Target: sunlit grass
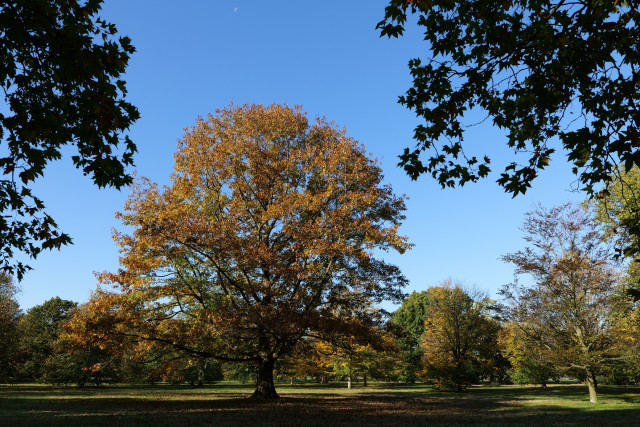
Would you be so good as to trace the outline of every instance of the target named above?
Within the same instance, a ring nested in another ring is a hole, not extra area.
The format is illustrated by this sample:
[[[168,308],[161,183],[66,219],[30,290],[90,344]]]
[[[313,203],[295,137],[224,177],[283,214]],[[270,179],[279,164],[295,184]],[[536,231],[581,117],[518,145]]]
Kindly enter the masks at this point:
[[[423,385],[412,386],[378,383],[365,387],[357,386],[349,391],[343,384],[318,385],[310,384],[290,386],[286,384],[277,385],[282,399],[274,402],[261,402],[247,399],[253,389],[250,384],[221,383],[211,387],[166,386],[119,386],[95,388],[57,388],[40,385],[0,385],[0,425],[36,425],[40,426],[97,425],[237,425],[241,426],[260,425],[367,425],[415,425],[436,424],[459,425],[584,425],[636,425],[640,417],[640,388],[600,387],[600,405],[589,404],[586,387],[577,385],[552,386],[545,390],[535,387],[508,386],[494,387],[474,387],[465,393],[441,393]]]

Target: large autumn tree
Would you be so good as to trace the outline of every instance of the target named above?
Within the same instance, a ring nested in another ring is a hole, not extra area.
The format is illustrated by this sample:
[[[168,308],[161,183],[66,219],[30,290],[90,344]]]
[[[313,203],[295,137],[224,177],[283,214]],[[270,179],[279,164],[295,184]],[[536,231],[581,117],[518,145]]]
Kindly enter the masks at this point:
[[[63,157],[64,147],[69,144],[75,146],[70,157],[74,166],[90,177],[98,187],[112,186],[118,189],[133,182],[125,169],[132,164],[136,146],[124,133],[139,116],[138,110],[125,100],[126,86],[122,77],[134,48],[127,37],[117,37],[116,27],[98,16],[102,0],[0,0],[0,171],[0,268],[20,279],[29,266],[15,260],[16,250],[34,258],[43,249],[59,248],[71,242],[71,238],[57,229],[54,219],[46,213],[44,203],[32,190],[31,183],[44,174],[47,164]]]
[[[591,402],[597,402],[597,375],[610,364],[624,360],[624,350],[633,340],[628,339],[622,322],[630,312],[629,302],[620,296],[619,275],[611,259],[611,252],[606,242],[606,237],[591,215],[576,207],[568,204],[548,209],[541,207],[527,214],[523,227],[524,237],[528,245],[523,250],[503,256],[503,260],[515,265],[517,274],[526,274],[534,278],[531,285],[515,284],[507,285],[502,291],[507,305],[505,314],[518,328],[527,346],[535,349],[541,359],[550,362],[557,368],[584,378],[588,386]]]
[[[180,141],[170,185],[162,188],[145,180],[139,181],[119,218],[131,233],[116,233],[115,238],[122,249],[121,271],[99,275],[103,286],[90,303],[94,314],[84,324],[96,331],[94,338],[107,337],[99,331],[111,328],[118,334],[139,341],[151,340],[196,356],[231,362],[250,362],[257,366],[257,397],[277,397],[273,381],[273,363],[294,349],[297,342],[306,335],[326,340],[337,335],[360,336],[374,326],[370,306],[384,299],[399,300],[405,280],[398,268],[373,256],[387,250],[405,251],[410,246],[398,231],[405,207],[403,199],[394,195],[390,186],[383,184],[381,169],[355,140],[322,118],[310,123],[302,111],[284,106],[233,105],[198,121]]]
[[[469,150],[477,155],[465,155],[465,129],[479,120],[468,117],[471,111],[480,112],[494,126],[504,130],[506,145],[518,154],[501,173],[497,182],[513,195],[525,192],[558,148],[564,151],[582,185],[590,193],[610,179],[618,163],[623,162],[628,171],[633,164],[640,165],[639,131],[640,115],[640,58],[637,47],[640,41],[640,14],[638,1],[544,0],[471,0],[459,2],[448,0],[390,0],[383,19],[377,26],[382,36],[397,37],[402,35],[411,15],[417,15],[417,25],[424,30],[424,51],[408,62],[413,84],[399,102],[412,110],[424,121],[415,128],[416,147],[405,149],[400,163],[413,179],[424,173],[430,173],[444,186],[460,185],[487,176],[490,169],[490,159],[477,149]]]

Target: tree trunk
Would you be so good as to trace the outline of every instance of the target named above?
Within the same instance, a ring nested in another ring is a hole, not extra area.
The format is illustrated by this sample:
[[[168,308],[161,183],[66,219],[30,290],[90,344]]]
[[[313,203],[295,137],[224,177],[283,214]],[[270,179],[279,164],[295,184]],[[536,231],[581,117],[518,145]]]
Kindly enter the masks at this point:
[[[367,387],[367,375],[365,372],[363,375],[363,387]]]
[[[348,377],[347,388],[350,389],[352,388],[352,379],[350,374]]]
[[[327,384],[328,382],[328,376],[326,372],[323,372],[321,378],[321,384]]]
[[[595,375],[594,375],[589,371],[591,370],[587,370],[586,373],[586,382],[588,387],[590,400],[591,403],[598,403],[597,392],[597,380],[595,379]]]
[[[258,366],[256,384],[256,389],[251,398],[260,399],[275,399],[279,398],[275,388],[273,377],[273,370],[275,362],[274,360],[262,360]]]
[[[294,384],[294,378],[292,375],[290,378],[290,385],[293,386]]]

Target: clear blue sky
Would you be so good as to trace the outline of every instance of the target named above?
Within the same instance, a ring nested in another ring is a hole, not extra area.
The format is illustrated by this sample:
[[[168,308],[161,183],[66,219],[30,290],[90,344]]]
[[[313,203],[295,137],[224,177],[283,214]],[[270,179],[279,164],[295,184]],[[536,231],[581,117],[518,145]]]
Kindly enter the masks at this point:
[[[556,153],[551,166],[526,195],[512,199],[495,183],[498,167],[489,180],[457,189],[442,190],[429,176],[413,182],[396,165],[403,147],[413,146],[413,128],[418,122],[413,113],[397,103],[397,98],[411,85],[406,61],[423,53],[425,45],[415,27],[409,29],[403,39],[379,38],[374,26],[384,15],[385,0],[336,1],[222,0],[210,1],[106,0],[101,16],[116,24],[120,34],[130,36],[136,49],[126,75],[130,100],[139,108],[142,117],[129,132],[139,149],[135,162],[138,174],[166,184],[173,167],[172,156],[185,127],[193,125],[197,116],[207,114],[231,103],[283,103],[302,106],[310,116],[323,115],[347,129],[348,134],[364,144],[369,152],[381,160],[387,183],[391,183],[396,193],[409,196],[403,231],[416,246],[402,256],[391,254],[384,257],[400,267],[411,283],[405,291],[422,290],[450,277],[495,295],[496,289],[513,279],[513,269],[499,260],[500,256],[524,246],[518,229],[524,214],[538,202],[549,205],[582,200],[584,195],[568,191],[575,180],[562,152]],[[120,226],[114,217],[128,195],[128,190],[99,190],[66,159],[51,165],[35,188],[62,229],[71,235],[75,245],[43,254],[30,263],[33,267],[21,284],[20,304],[25,310],[54,296],[84,302],[97,284],[92,272],[118,269],[118,250],[111,238],[111,228]],[[491,154],[494,166],[505,165],[510,156],[501,133],[487,123],[471,128],[466,137],[469,152]]]

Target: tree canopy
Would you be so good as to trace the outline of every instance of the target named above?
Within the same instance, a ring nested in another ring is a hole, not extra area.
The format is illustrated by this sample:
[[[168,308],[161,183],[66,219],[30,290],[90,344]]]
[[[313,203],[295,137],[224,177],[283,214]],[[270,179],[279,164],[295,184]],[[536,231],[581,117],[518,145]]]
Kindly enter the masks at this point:
[[[505,312],[508,319],[519,325],[519,332],[523,333],[528,347],[535,347],[542,360],[551,361],[554,366],[566,372],[570,370],[577,371],[587,382],[591,402],[597,402],[596,376],[610,363],[621,358],[620,351],[632,341],[623,339],[617,318],[626,315],[631,306],[620,296],[619,275],[611,260],[611,251],[605,243],[606,237],[598,227],[591,215],[569,204],[548,209],[542,207],[528,213],[522,229],[528,245],[524,250],[503,256],[503,260],[515,264],[517,274],[528,274],[535,280],[532,286],[512,284],[502,289],[508,306]]]
[[[46,373],[48,360],[53,353],[55,344],[62,331],[63,322],[68,321],[78,304],[74,302],[56,297],[48,300],[42,304],[30,308],[20,321],[19,329],[21,337],[20,342],[20,347],[22,363],[22,373],[36,380],[41,380],[47,377]]]
[[[30,184],[43,174],[48,162],[62,158],[62,147],[71,143],[77,151],[70,160],[100,187],[112,186],[118,189],[133,182],[124,169],[132,164],[136,147],[129,137],[121,135],[139,116],[137,109],[125,100],[126,87],[122,77],[134,48],[127,37],[117,37],[116,27],[97,16],[102,0],[69,1],[65,0],[0,0],[0,85],[4,102],[0,118],[0,268],[21,278],[28,266],[13,260],[16,250],[35,258],[42,249],[58,248],[71,242],[71,238],[57,229],[55,221],[46,213],[43,201],[31,192]]]
[[[424,28],[426,60],[415,58],[408,62],[414,85],[398,100],[425,121],[415,128],[416,148],[405,148],[400,164],[413,179],[424,173],[431,173],[443,187],[459,185],[488,176],[491,160],[486,156],[467,156],[464,152],[465,118],[472,109],[484,112],[493,125],[506,131],[506,144],[519,155],[507,165],[497,182],[513,195],[524,193],[560,146],[564,149],[584,189],[591,194],[610,179],[618,164],[623,163],[626,170],[640,163],[639,135],[640,111],[640,53],[640,17],[637,0],[621,1],[510,0],[506,1],[478,0],[455,2],[448,0],[391,0],[386,8],[385,17],[377,26],[382,36],[397,37],[402,35],[410,14],[417,14],[417,25]],[[433,154],[426,158],[422,154],[428,150]]]
[[[414,292],[403,300],[401,305],[393,314],[390,320],[392,324],[399,328],[398,335],[399,343],[403,350],[404,361],[403,372],[405,381],[411,383],[415,382],[420,367],[423,351],[421,344],[422,338],[425,328],[425,321],[428,315],[430,302],[429,297],[430,295],[428,291]]]
[[[490,317],[490,307],[489,300],[485,298],[472,298],[465,290],[449,281],[445,281],[441,286],[432,287],[427,290],[429,306],[425,321],[422,342],[424,353],[425,377],[435,380],[435,387],[441,390],[461,391],[479,375],[482,370],[480,366],[489,360],[497,350],[497,333],[499,329],[498,323]]]
[[[144,179],[139,181],[119,218],[133,233],[115,233],[115,241],[122,247],[121,271],[99,275],[102,284],[115,286],[117,293],[102,287],[89,304],[93,311],[77,331],[112,329],[135,340],[158,342],[198,357],[208,357],[223,361],[249,362],[258,365],[257,397],[276,397],[272,374],[275,361],[293,350],[297,342],[306,336],[330,340],[338,336],[361,336],[377,323],[370,306],[384,299],[399,301],[406,281],[398,268],[374,257],[374,250],[404,251],[411,246],[398,231],[405,207],[403,199],[395,196],[390,186],[383,184],[380,166],[367,156],[362,146],[322,118],[310,124],[302,111],[284,106],[233,105],[196,122],[185,134],[175,155],[175,169],[170,185],[162,188]]]

